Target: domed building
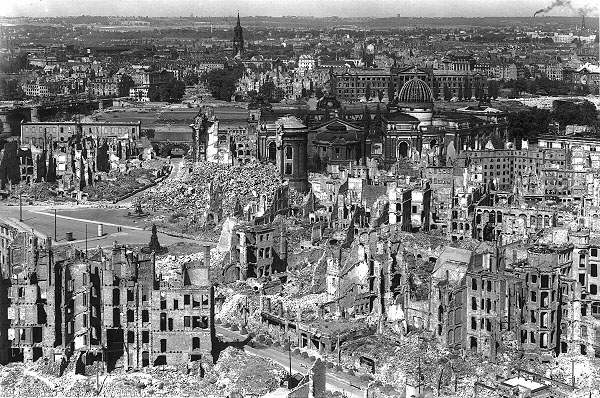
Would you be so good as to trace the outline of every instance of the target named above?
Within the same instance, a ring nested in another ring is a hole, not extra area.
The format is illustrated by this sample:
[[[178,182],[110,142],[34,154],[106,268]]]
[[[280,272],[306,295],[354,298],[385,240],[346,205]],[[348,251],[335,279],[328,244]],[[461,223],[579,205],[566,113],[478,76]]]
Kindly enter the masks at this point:
[[[433,115],[433,109],[434,103],[432,90],[424,81],[416,77],[405,83],[398,94],[397,103],[398,108],[400,111],[419,119],[422,125],[427,125],[431,124]]]

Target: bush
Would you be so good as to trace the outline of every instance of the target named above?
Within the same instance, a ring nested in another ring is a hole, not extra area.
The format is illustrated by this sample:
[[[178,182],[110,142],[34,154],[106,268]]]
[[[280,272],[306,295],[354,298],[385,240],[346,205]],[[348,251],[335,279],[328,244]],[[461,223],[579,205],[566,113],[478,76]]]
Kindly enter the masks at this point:
[[[228,328],[232,327],[231,326],[229,322],[225,322],[227,323],[223,324],[223,327]]]
[[[297,348],[295,348],[292,352],[292,354],[296,355],[300,354],[300,350]]]
[[[335,369],[338,372],[342,372],[343,370],[342,366],[341,365],[337,365],[336,364]]]
[[[326,366],[328,369],[332,369],[336,366],[331,362],[328,362],[327,360],[326,365]]]
[[[244,335],[248,334],[248,332],[245,326],[242,326],[240,329],[240,334]]]
[[[360,380],[366,382],[370,381],[371,379],[372,381],[372,376],[367,374],[364,374],[360,376]]]
[[[307,358],[312,362],[314,362],[316,359],[316,357],[312,355],[311,355]]]
[[[307,352],[302,352],[301,355],[301,357],[306,359],[309,356]]]
[[[234,331],[239,331],[239,328],[237,324],[233,324],[231,327],[231,330]]]
[[[257,339],[257,341],[262,343],[262,341],[263,343],[265,339],[264,335],[260,334],[262,335],[258,335],[256,339]]]
[[[347,374],[353,376],[355,375],[355,373],[353,369],[348,369]]]
[[[275,340],[274,342],[273,340],[273,346],[276,347],[280,347],[280,345],[281,345],[279,341]]]
[[[217,318],[215,321],[215,324],[219,325],[220,324],[223,322],[221,320]]]

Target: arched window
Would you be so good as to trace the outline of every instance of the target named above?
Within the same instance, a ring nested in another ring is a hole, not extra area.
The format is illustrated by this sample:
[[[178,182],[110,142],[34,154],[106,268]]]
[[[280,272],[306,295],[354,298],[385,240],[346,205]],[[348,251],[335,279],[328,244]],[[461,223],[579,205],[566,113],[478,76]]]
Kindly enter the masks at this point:
[[[409,148],[408,143],[407,143],[403,141],[398,145],[398,158],[404,158],[408,156],[408,152]]]
[[[293,149],[290,145],[285,147],[284,166],[284,174],[287,175],[292,175],[293,173]]]

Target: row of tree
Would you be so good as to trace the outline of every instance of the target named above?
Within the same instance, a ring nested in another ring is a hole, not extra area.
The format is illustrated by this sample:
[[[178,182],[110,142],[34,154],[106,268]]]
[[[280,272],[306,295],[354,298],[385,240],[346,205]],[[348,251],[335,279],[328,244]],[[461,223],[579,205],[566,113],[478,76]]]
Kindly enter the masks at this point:
[[[237,66],[228,67],[221,69],[216,69],[212,70],[205,75],[204,79],[211,94],[214,98],[219,100],[230,101],[235,93],[237,81],[242,77],[245,68],[241,65],[235,65]]]
[[[185,93],[185,86],[184,82],[173,78],[167,82],[162,84],[156,85],[152,85],[149,87],[148,94],[150,101],[157,102],[159,101],[172,103],[179,102]]]

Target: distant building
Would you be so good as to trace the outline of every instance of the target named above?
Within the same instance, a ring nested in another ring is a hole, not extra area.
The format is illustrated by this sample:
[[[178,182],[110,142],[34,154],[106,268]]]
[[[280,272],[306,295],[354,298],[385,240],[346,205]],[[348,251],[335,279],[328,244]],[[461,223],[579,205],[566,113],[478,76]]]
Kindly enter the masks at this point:
[[[237,23],[234,28],[233,47],[233,57],[239,56],[243,56],[245,49],[244,47],[243,28],[241,27],[239,14],[238,12],[237,19]]]

